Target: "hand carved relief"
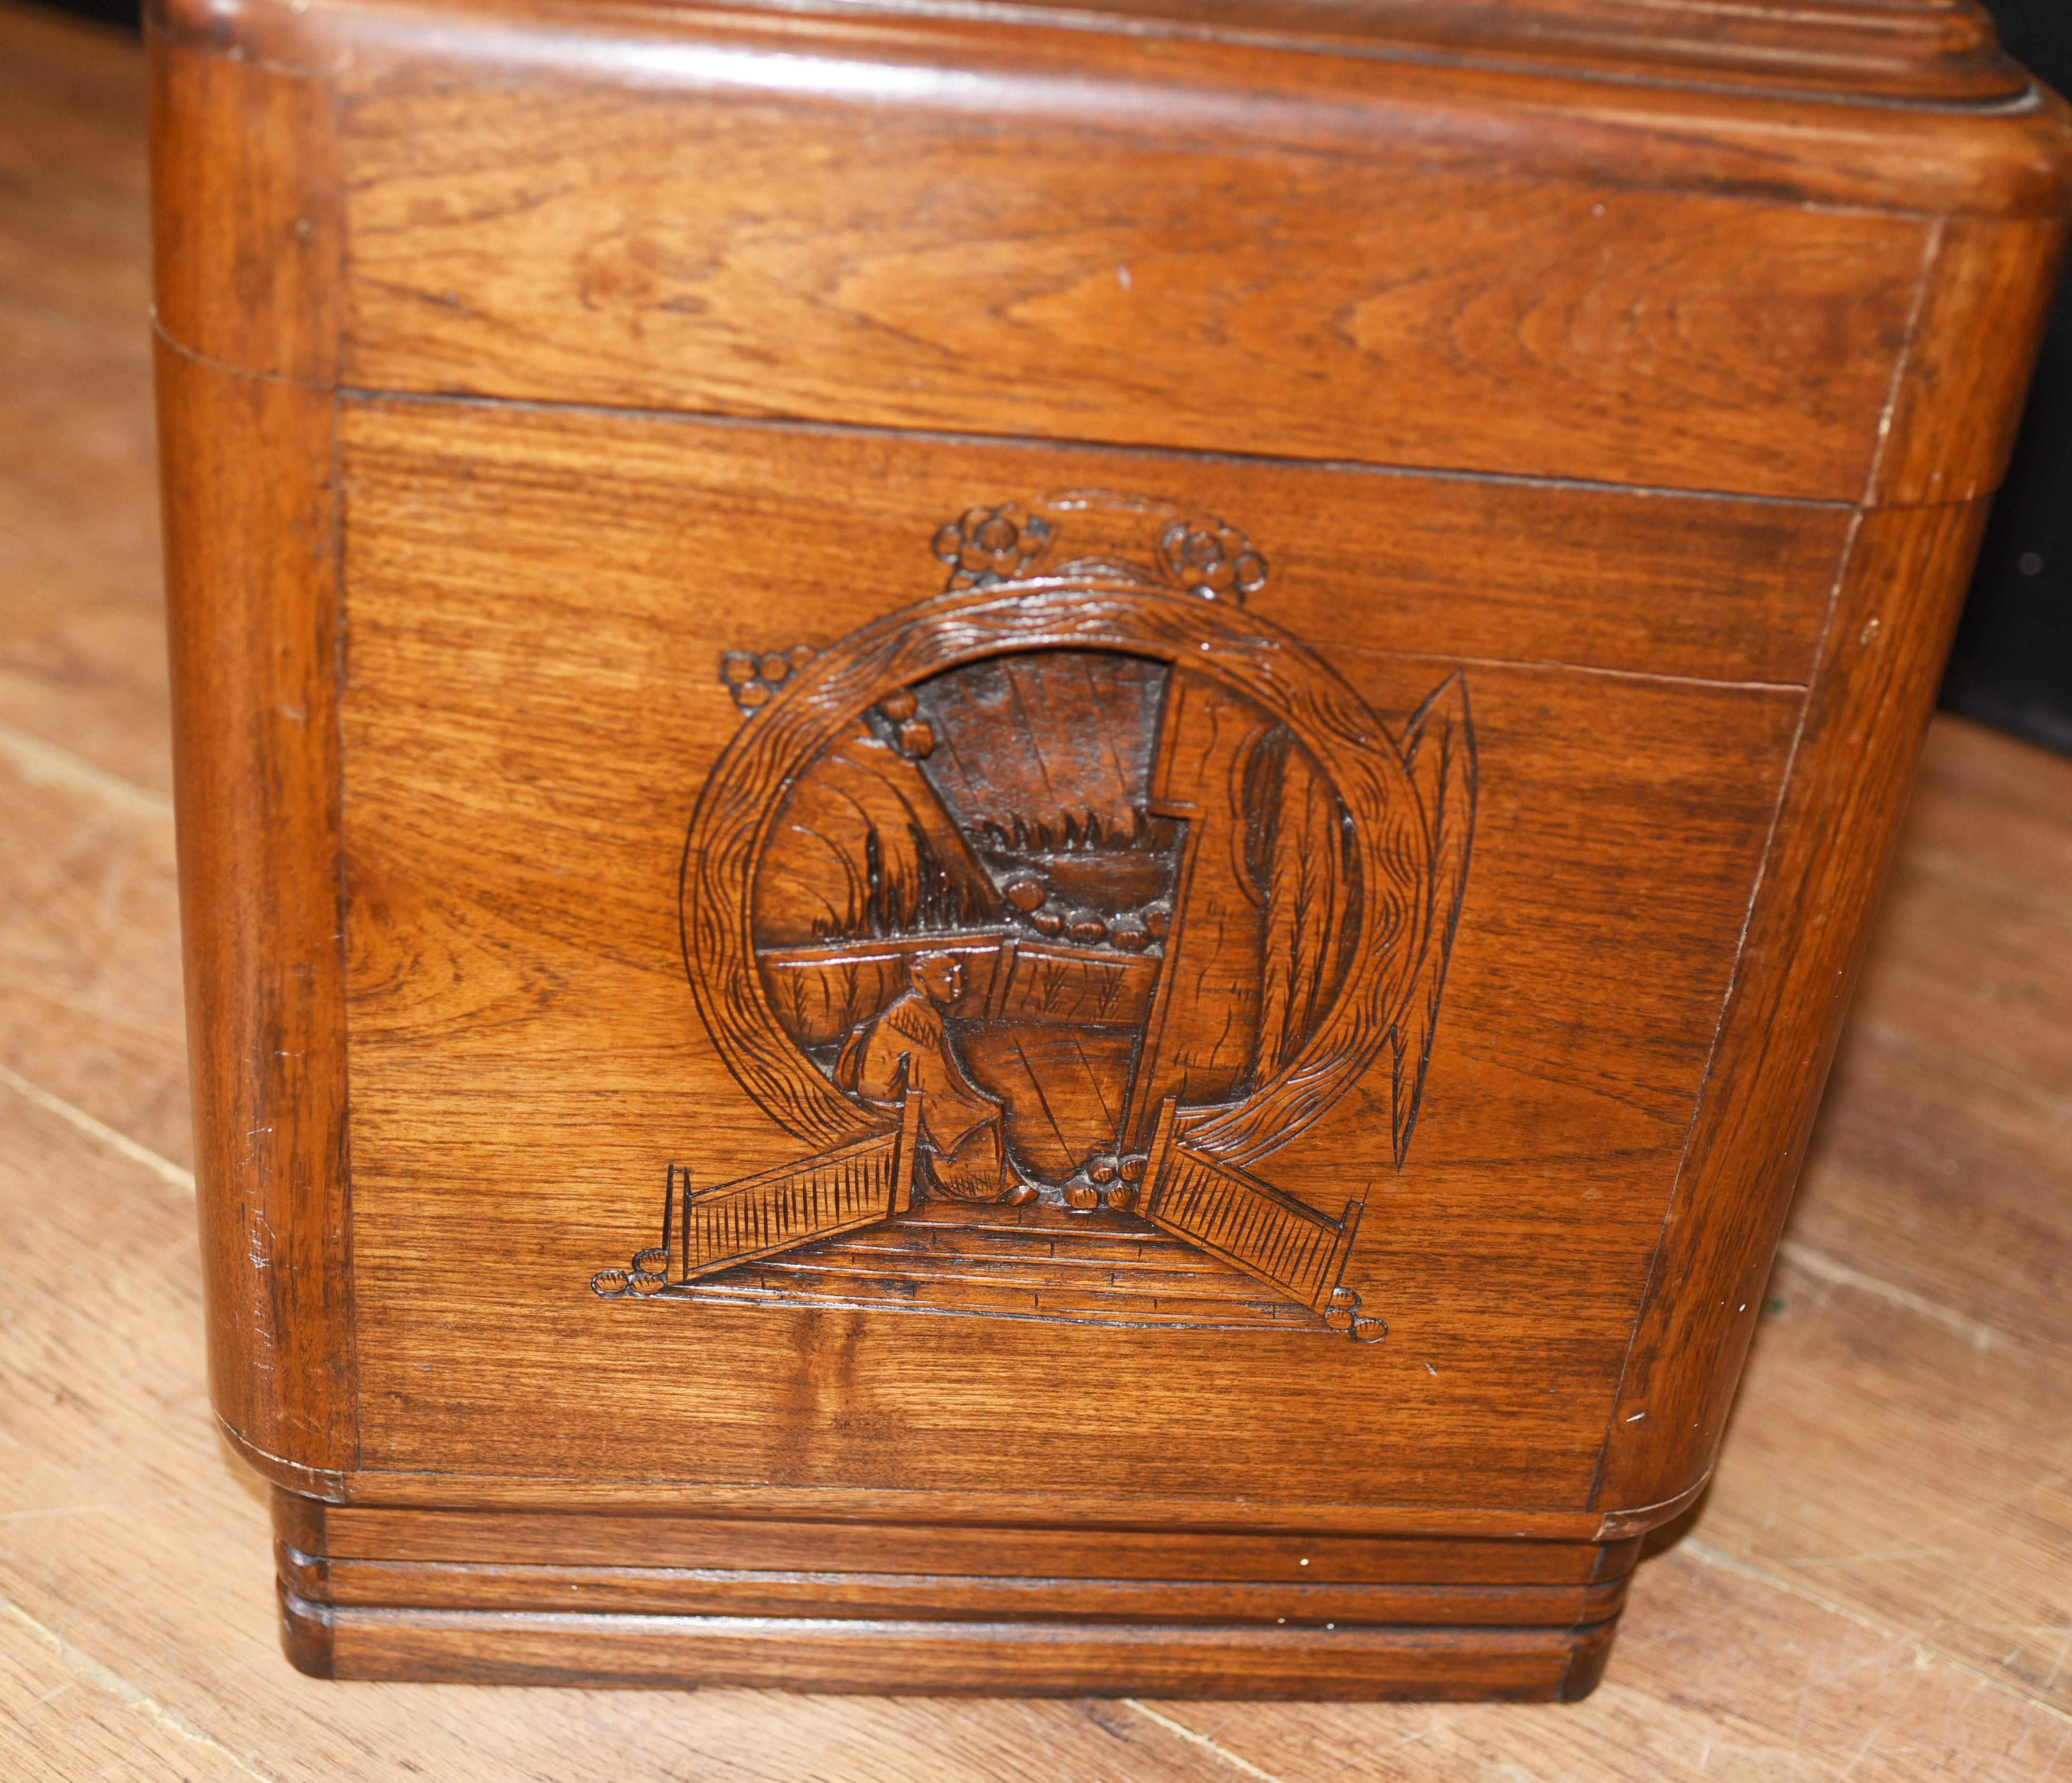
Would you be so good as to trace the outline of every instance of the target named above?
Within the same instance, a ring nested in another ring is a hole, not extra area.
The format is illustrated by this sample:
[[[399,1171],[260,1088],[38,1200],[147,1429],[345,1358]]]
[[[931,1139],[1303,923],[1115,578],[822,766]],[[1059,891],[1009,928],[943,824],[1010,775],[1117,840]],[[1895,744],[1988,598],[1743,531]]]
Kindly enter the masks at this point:
[[[689,982],[711,1037],[744,1089],[801,1147],[797,1163],[731,1182],[672,1166],[658,1244],[593,1282],[604,1296],[819,1298],[1123,1323],[1322,1324],[1370,1340],[1386,1330],[1342,1279],[1364,1204],[1322,1208],[1255,1169],[1374,1069],[1387,1073],[1396,1165],[1410,1146],[1470,854],[1476,768],[1465,681],[1447,677],[1396,737],[1318,654],[1243,605],[1267,583],[1268,562],[1237,529],[1165,502],[1082,493],[972,509],[935,536],[947,587],[825,648],[727,653],[719,673],[746,718],[698,801],[683,863],[682,916]],[[1195,1273],[1168,1303],[1129,1291],[1130,1264]],[[921,1280],[947,1248],[960,1285]]]

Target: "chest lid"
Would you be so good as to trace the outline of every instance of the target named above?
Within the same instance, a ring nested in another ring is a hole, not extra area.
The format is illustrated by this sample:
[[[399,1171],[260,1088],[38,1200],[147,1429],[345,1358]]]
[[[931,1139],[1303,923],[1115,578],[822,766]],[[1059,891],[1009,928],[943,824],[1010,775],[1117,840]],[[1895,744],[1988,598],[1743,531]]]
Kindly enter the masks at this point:
[[[1976,105],[2016,100],[2030,88],[2027,76],[2001,51],[1990,18],[1971,0],[836,0],[811,10],[863,14],[1027,23],[1131,35],[1235,42],[1396,60],[1422,58],[1597,74],[1609,79],[1832,93],[1840,98]],[[800,10],[784,0],[763,0],[779,10]]]

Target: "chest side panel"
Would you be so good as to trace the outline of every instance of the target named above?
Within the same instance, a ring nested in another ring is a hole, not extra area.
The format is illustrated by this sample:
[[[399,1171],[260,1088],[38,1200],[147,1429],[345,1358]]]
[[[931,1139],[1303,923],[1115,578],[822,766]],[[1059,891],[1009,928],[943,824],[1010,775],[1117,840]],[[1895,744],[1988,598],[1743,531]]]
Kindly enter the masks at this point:
[[[1736,955],[1849,517],[1840,510],[773,427],[373,401],[346,409],[347,674],[343,721],[356,1270],[366,1467],[470,1473],[561,1476],[954,1493],[1176,1499],[1582,1508]]]

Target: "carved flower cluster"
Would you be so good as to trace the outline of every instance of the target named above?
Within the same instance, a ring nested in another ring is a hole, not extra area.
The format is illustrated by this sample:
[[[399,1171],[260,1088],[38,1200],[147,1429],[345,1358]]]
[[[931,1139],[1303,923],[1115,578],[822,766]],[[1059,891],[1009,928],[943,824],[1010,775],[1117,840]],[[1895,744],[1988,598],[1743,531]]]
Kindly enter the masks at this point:
[[[985,587],[1027,574],[1050,548],[1054,530],[1050,524],[1011,503],[992,508],[972,508],[957,521],[945,525],[937,533],[933,547],[936,555],[952,567],[949,587],[953,590]]]
[[[894,746],[908,759],[923,760],[932,752],[936,741],[933,727],[919,712],[918,699],[911,689],[899,688],[884,697],[874,709],[890,732]]]
[[[721,678],[740,710],[751,713],[767,702],[795,670],[812,658],[816,653],[810,646],[796,645],[787,653],[727,652],[722,658]]]
[[[1264,587],[1268,566],[1243,533],[1215,519],[1205,517],[1198,523],[1176,518],[1162,528],[1157,541],[1161,567],[1170,579],[1190,592],[1206,599],[1238,601]]]

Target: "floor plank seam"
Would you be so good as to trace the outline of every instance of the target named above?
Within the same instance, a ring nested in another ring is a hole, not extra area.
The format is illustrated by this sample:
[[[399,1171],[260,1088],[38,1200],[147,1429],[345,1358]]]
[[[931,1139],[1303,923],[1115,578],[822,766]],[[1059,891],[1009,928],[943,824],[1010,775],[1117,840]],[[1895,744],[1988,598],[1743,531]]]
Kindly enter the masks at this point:
[[[33,785],[58,785],[91,794],[132,814],[141,814],[168,824],[174,821],[175,808],[171,799],[154,794],[60,747],[0,723],[0,756],[3,756]]]
[[[1864,1273],[1796,1240],[1786,1239],[1779,1246],[1778,1258],[1830,1284],[1850,1287],[1870,1294],[1895,1307],[1930,1320],[1971,1341],[1981,1352],[2000,1347],[2024,1347],[2018,1340],[1883,1279]]]
[[[1190,1743],[1202,1748],[1246,1775],[1265,1783],[1280,1783],[1279,1778],[1221,1746],[1219,1743],[1135,1699],[1123,1699],[1124,1705]]]
[[[257,1783],[280,1783],[274,1773],[257,1769],[239,1755],[158,1701],[143,1690],[25,1612],[10,1600],[0,1596],[0,1611],[50,1649],[66,1670],[183,1740],[217,1752]]]
[[[1691,1535],[1666,1552],[1688,1554],[1700,1563],[1782,1592],[1884,1638],[1908,1642],[1914,1647],[1917,1661],[1942,1665],[1986,1687],[2012,1697],[2072,1728],[2072,1711],[2004,1677],[1998,1677],[1967,1661],[1949,1653],[1914,1635],[1829,1598],[1788,1576],[1777,1574]]]
[[[3,1065],[0,1065],[0,1085],[150,1171],[166,1182],[192,1195],[197,1192],[195,1175]]]

